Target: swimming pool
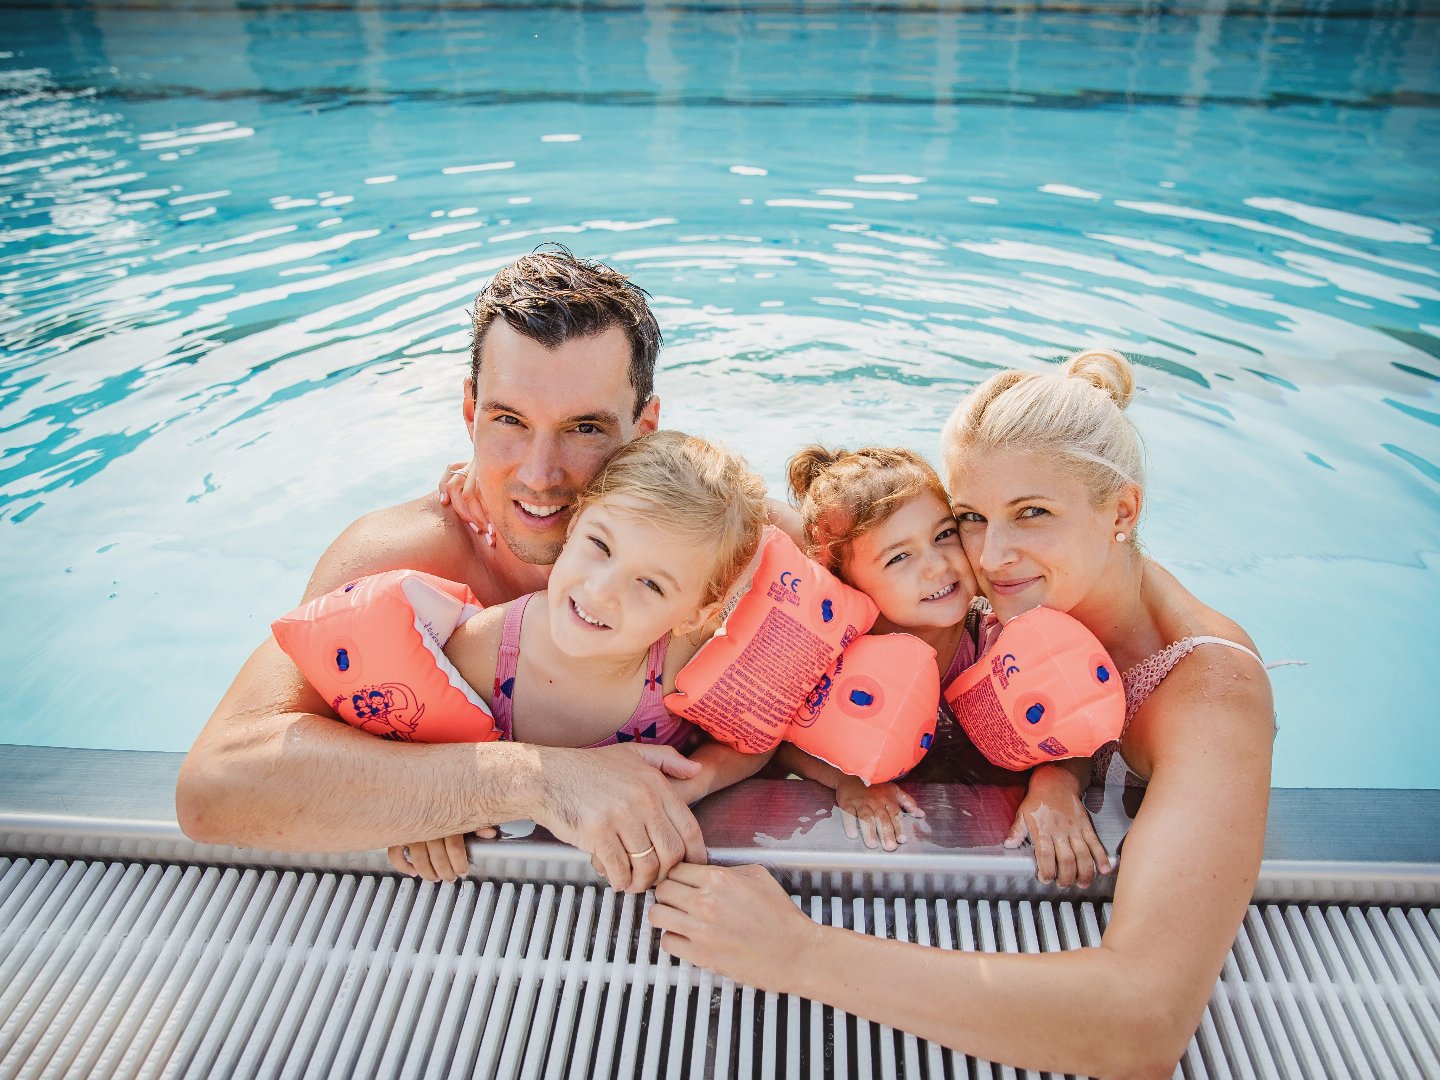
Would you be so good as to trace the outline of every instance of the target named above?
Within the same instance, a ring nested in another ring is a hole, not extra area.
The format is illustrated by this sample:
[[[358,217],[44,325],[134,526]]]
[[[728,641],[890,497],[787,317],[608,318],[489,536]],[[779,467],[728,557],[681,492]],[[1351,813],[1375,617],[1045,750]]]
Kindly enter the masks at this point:
[[[652,292],[667,339],[659,381],[665,423],[730,441],[778,487],[785,457],[805,440],[905,443],[934,456],[941,422],[960,394],[999,365],[1041,366],[1084,342],[1116,343],[1145,365],[1135,412],[1153,466],[1145,543],[1201,597],[1242,621],[1268,657],[1305,657],[1309,667],[1277,671],[1277,786],[1440,787],[1434,611],[1440,604],[1440,211],[1440,32],[1418,5],[1241,4],[1185,8],[1106,3],[1067,13],[1030,5],[647,7],[368,4],[349,10],[300,2],[274,6],[85,3],[8,9],[0,63],[0,528],[5,619],[0,654],[9,682],[0,741],[183,751],[270,618],[292,606],[319,551],[350,517],[419,493],[466,450],[459,407],[468,301],[490,271],[547,239],[621,267]]]

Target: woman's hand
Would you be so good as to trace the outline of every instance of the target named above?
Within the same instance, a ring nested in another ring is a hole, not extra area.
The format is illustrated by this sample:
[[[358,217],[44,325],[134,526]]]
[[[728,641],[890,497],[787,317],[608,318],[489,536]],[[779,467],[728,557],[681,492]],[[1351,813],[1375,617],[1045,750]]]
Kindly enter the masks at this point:
[[[441,506],[450,506],[453,512],[475,533],[484,535],[493,546],[493,529],[476,485],[475,471],[470,460],[448,466],[438,485]]]
[[[819,946],[822,928],[803,914],[776,881],[760,866],[722,867],[684,863],[674,868],[667,879],[655,888],[655,902],[647,915],[652,925],[663,932],[660,945],[672,955],[759,989],[777,991],[783,978],[806,964]]]
[[[836,802],[842,813],[842,820],[846,835],[852,839],[862,836],[866,846],[892,851],[909,839],[904,824],[904,814],[923,818],[924,813],[912,797],[896,784],[888,783],[867,786],[858,778],[844,774],[836,785]]]
[[[1077,883],[1083,888],[1091,884],[1096,873],[1109,874],[1114,866],[1094,829],[1091,819],[1081,800],[1079,781],[1061,765],[1042,765],[1033,770],[1025,798],[1020,805],[1004,847],[1013,849],[1020,846],[1028,835],[1034,847],[1037,879],[1043,883],[1054,882],[1064,888]]]
[[[467,834],[456,834],[442,838],[387,848],[387,856],[392,866],[400,873],[430,881],[453,881],[468,875],[469,865],[465,844]],[[482,839],[495,839],[499,834],[497,827],[487,826],[473,831],[476,837]]]

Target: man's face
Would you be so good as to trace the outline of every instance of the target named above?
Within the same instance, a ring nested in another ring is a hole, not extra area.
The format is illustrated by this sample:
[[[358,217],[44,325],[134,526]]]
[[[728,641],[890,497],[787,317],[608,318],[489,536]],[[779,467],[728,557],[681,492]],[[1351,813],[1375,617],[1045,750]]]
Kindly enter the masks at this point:
[[[537,565],[553,564],[562,548],[576,496],[615,447],[655,428],[659,402],[653,398],[635,421],[635,391],[629,380],[630,343],[623,329],[617,326],[589,338],[573,339],[552,350],[515,331],[501,318],[487,329],[482,346],[482,360],[473,398],[466,401],[466,419],[472,422],[476,481],[491,521],[510,550],[524,562]]]

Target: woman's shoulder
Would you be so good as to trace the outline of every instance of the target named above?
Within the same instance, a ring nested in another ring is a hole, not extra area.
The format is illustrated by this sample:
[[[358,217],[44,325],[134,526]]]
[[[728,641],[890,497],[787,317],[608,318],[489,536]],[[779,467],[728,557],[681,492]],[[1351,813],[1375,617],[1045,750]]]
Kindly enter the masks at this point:
[[[1253,653],[1258,653],[1255,642],[1238,622],[1204,603],[1196,597],[1169,571],[1153,561],[1149,565],[1149,575],[1155,578],[1152,587],[1156,601],[1151,606],[1153,617],[1160,638],[1166,646],[1191,638],[1218,638],[1241,646]]]
[[[1180,655],[1133,715],[1126,733],[1127,759],[1134,752],[1153,761],[1169,748],[1194,748],[1197,739],[1212,745],[1217,738],[1234,753],[1243,755],[1254,740],[1268,744],[1273,737],[1274,707],[1269,682],[1253,639],[1238,622],[1198,600],[1163,569],[1164,578],[1155,610],[1155,633],[1163,649],[1179,649]]]

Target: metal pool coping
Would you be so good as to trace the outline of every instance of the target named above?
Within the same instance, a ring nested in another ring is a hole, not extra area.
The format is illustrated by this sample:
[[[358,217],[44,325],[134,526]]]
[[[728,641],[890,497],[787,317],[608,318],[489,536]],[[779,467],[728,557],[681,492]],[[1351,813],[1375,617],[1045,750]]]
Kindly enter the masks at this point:
[[[643,917],[649,898],[617,895],[596,884],[586,858],[537,832],[471,845],[472,877],[455,885],[427,885],[391,873],[381,853],[289,855],[192,844],[175,826],[172,791],[181,755],[0,746],[0,1076],[253,1076],[1014,1076],[1012,1071],[800,999],[758,992],[667,958]],[[1177,1076],[1440,1076],[1440,792],[1275,790],[1257,895]],[[825,790],[801,781],[760,780],[722,794],[697,808],[714,861],[767,864],[815,919],[876,934],[953,948],[1033,952],[1096,944],[1109,915],[1109,883],[1084,891],[1039,887],[1027,852],[998,849],[1020,792],[1011,785],[917,784],[930,818],[918,836],[896,853],[871,852],[844,838]],[[1092,790],[1088,798],[1102,837],[1113,851],[1133,807],[1117,793]]]

